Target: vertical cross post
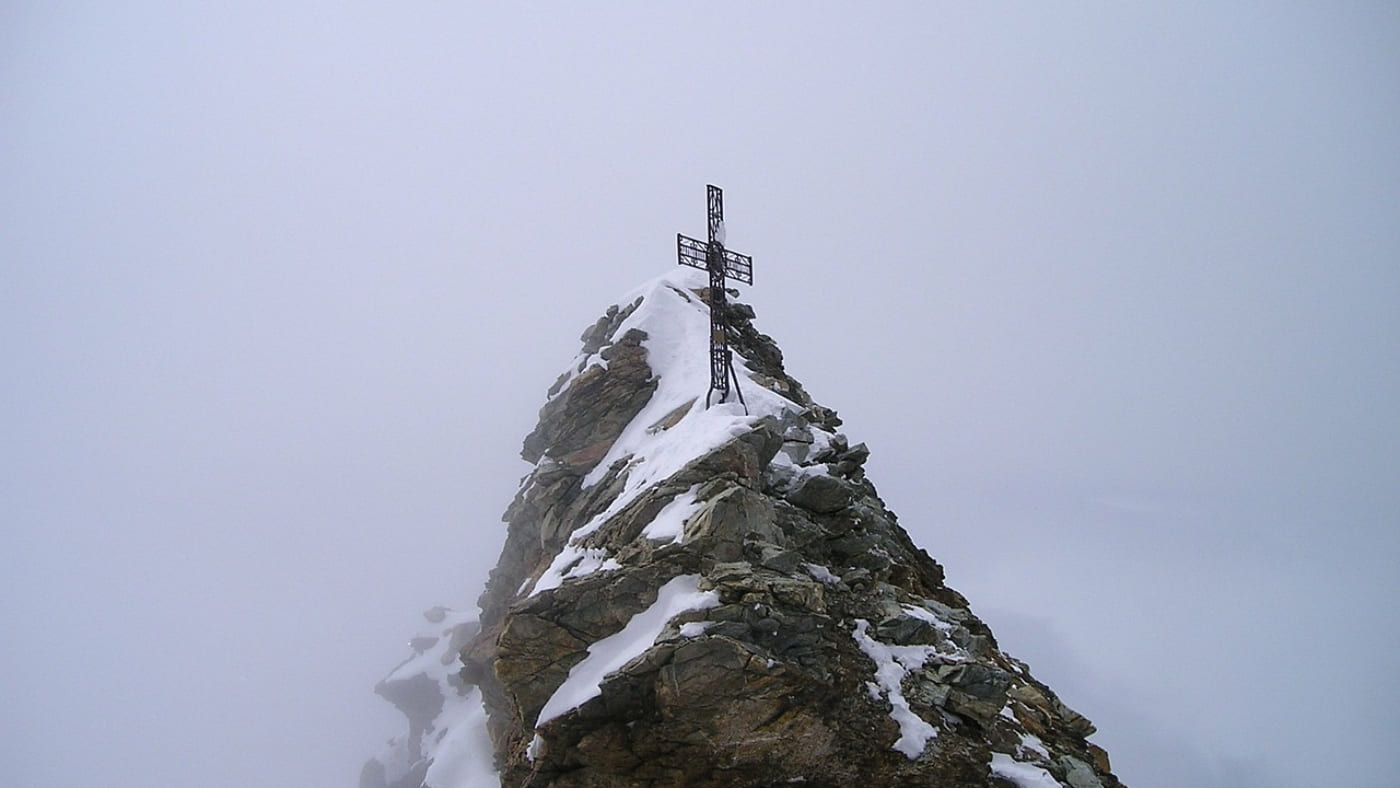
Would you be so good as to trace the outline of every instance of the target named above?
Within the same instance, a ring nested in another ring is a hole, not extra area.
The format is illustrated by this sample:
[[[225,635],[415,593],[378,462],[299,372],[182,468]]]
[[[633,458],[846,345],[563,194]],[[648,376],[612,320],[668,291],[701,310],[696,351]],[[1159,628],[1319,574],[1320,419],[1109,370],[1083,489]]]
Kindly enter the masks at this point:
[[[729,391],[729,382],[732,371],[732,354],[727,343],[727,301],[725,269],[723,264],[725,229],[723,219],[723,194],[717,186],[709,185],[707,189],[708,226],[707,263],[709,282],[711,340],[710,359],[711,383],[710,393],[719,391],[719,402],[725,402]],[[707,392],[707,408],[711,395]]]
[[[732,352],[728,345],[726,277],[731,277],[752,285],[752,258],[726,249],[722,190],[711,184],[707,188],[708,238],[706,244],[678,233],[678,263],[707,270],[709,274],[710,340],[710,364],[711,380],[706,402],[708,408],[714,394],[718,391],[720,403],[727,401],[730,391],[730,380],[734,381],[734,389],[742,403],[743,399],[732,364]]]

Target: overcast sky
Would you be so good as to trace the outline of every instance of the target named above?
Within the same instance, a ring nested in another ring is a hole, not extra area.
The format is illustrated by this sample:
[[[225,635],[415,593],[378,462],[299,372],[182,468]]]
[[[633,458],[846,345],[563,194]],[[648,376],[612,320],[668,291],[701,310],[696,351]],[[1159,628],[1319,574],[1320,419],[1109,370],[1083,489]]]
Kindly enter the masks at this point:
[[[577,350],[577,335],[619,294],[674,265],[674,233],[704,234],[704,184],[724,187],[730,246],[755,257],[755,286],[744,293],[800,381],[874,451],[867,470],[886,500],[1011,651],[1097,724],[1118,773],[1132,787],[1394,785],[1400,718],[1400,414],[1400,5],[1390,3],[963,4],[535,4],[419,2],[9,2],[0,7],[0,760],[11,786],[345,786],[401,719],[371,692],[435,604],[471,608],[504,537],[499,518],[527,467],[516,455],[550,383]]]

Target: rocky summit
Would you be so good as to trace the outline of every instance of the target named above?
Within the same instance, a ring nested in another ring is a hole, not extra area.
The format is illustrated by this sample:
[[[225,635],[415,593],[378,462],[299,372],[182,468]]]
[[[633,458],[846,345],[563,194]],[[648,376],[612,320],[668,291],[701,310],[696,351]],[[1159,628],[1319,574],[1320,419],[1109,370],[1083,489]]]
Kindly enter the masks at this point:
[[[682,269],[651,282],[611,308],[583,334],[581,352],[549,390],[536,427],[524,440],[523,457],[535,465],[505,513],[505,545],[472,618],[439,608],[427,613],[429,628],[410,643],[415,653],[376,687],[408,717],[408,730],[363,768],[361,788],[685,786],[990,786],[1119,788],[1104,751],[1087,740],[1095,728],[1005,651],[962,595],[945,585],[942,567],[911,541],[863,471],[868,448],[849,442],[834,411],[817,404],[785,369],[778,345],[754,328],[752,308],[729,302],[730,339],[744,399],[707,407],[709,307],[704,274]]]

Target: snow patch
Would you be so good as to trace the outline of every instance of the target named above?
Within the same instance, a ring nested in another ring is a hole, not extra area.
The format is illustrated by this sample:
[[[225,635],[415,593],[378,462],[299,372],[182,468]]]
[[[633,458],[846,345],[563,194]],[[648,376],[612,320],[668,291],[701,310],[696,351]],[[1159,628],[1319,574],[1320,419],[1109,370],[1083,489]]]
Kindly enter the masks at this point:
[[[990,767],[993,775],[1011,782],[1020,788],[1062,788],[1061,784],[1046,770],[1035,765],[1017,761],[1010,756],[1000,753],[992,753]]]
[[[716,623],[711,621],[705,621],[703,622],[689,622],[681,626],[679,630],[680,637],[687,638],[691,638],[698,637],[706,633]]]
[[[444,708],[433,724],[433,729],[439,733],[435,742],[430,743],[425,736],[424,755],[433,759],[424,779],[425,788],[499,788],[500,778],[493,765],[493,749],[486,727],[486,714],[479,689],[473,686],[465,698],[452,694],[445,699]]]
[[[486,727],[486,714],[479,689],[462,687],[456,676],[462,667],[458,653],[467,640],[478,631],[474,616],[442,608],[435,608],[425,614],[433,629],[409,641],[415,654],[395,668],[382,682],[387,685],[427,678],[434,684],[443,704],[437,715],[419,737],[398,737],[391,741],[388,748],[375,759],[384,767],[386,780],[392,783],[402,778],[423,761],[430,762],[423,785],[433,788],[498,788],[499,777],[494,768],[493,751]]]
[[[931,624],[937,629],[942,632],[950,632],[955,629],[955,625],[951,623],[939,618],[933,613],[925,608],[907,604],[901,605],[901,607],[909,616],[926,622]]]
[[[890,717],[898,724],[901,735],[892,746],[911,760],[922,754],[929,740],[938,736],[938,730],[917,715],[910,707],[902,692],[902,681],[909,672],[921,668],[928,658],[938,653],[932,646],[894,646],[875,640],[867,634],[869,623],[863,619],[857,619],[853,636],[862,651],[876,663],[875,679],[881,692],[891,705]]]
[[[542,708],[535,724],[536,728],[601,694],[601,686],[607,675],[616,671],[651,647],[671,619],[682,612],[712,608],[720,604],[716,591],[700,592],[698,588],[699,575],[684,575],[671,579],[659,589],[656,601],[645,610],[633,616],[622,630],[591,645],[585,658],[571,669],[569,675]]]
[[[683,542],[684,526],[688,519],[703,507],[702,503],[695,498],[699,485],[694,485],[686,492],[678,496],[665,506],[643,530],[641,535],[650,540],[678,543]]]
[[[842,580],[834,574],[826,567],[822,565],[811,563],[806,563],[804,565],[809,574],[816,580],[827,585],[838,585]]]
[[[1029,752],[1033,753],[1046,761],[1050,761],[1050,754],[1041,739],[1037,735],[1027,733],[1021,735],[1021,742],[1020,747],[1023,752]]]
[[[600,571],[609,571],[621,568],[620,564],[612,558],[605,549],[580,546],[571,542],[562,549],[536,583],[531,595],[559,587],[564,580],[578,578]]]
[[[544,746],[544,740],[537,732],[527,747],[526,752],[526,756],[529,761],[534,762],[542,753]]]
[[[835,438],[836,433],[828,432],[812,426],[813,441],[810,446],[808,454],[808,458],[814,458],[822,456],[831,450],[832,443]]]
[[[458,652],[475,631],[476,618],[472,615],[439,607],[429,611],[430,623],[434,624],[431,634],[426,633],[412,639],[409,645],[416,653],[395,667],[384,679],[384,684],[406,680],[418,673],[424,675],[441,685],[446,684],[448,673],[455,673],[460,667]]]

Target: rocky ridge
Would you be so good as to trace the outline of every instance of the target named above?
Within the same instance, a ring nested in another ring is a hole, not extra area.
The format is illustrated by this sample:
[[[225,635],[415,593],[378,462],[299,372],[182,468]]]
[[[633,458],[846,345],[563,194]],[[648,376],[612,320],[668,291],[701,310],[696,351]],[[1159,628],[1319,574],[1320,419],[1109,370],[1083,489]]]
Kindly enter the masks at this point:
[[[945,585],[942,567],[911,541],[864,474],[867,447],[847,441],[836,413],[817,404],[784,369],[779,347],[753,327],[750,307],[730,301],[731,342],[746,401],[705,407],[708,292],[702,275],[682,269],[652,282],[613,307],[582,335],[583,351],[553,386],[521,454],[535,465],[507,510],[505,547],[480,599],[479,622],[430,610],[431,632],[414,641],[415,654],[376,688],[409,716],[410,730],[364,768],[362,788],[505,786],[664,786],[871,785],[1120,787],[1104,751],[1086,740],[1095,728],[1007,653],[961,595]]]

